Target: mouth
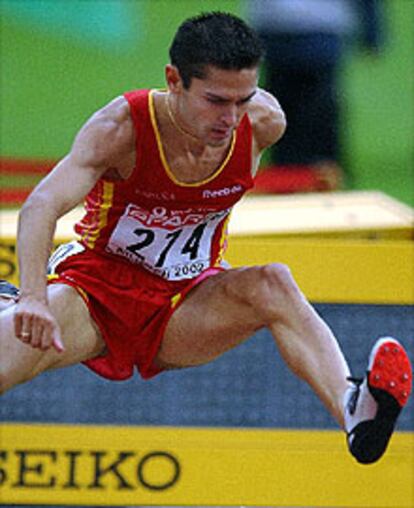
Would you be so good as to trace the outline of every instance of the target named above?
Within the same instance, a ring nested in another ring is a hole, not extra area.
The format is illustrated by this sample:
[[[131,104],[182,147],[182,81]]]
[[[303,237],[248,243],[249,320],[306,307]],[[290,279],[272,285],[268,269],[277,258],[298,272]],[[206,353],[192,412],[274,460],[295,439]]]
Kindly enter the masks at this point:
[[[225,128],[212,128],[211,130],[211,134],[214,139],[221,140],[225,139],[231,136],[233,129]]]

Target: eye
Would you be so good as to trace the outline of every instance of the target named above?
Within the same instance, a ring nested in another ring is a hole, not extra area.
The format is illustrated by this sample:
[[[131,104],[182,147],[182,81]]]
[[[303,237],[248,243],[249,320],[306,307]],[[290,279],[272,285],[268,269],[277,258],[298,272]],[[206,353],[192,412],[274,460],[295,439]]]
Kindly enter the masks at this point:
[[[220,105],[225,104],[229,101],[227,101],[223,99],[214,97],[207,97],[207,101],[212,104],[216,104]]]
[[[237,105],[240,106],[246,105],[251,101],[252,97],[248,97],[246,98],[241,100],[237,102]]]

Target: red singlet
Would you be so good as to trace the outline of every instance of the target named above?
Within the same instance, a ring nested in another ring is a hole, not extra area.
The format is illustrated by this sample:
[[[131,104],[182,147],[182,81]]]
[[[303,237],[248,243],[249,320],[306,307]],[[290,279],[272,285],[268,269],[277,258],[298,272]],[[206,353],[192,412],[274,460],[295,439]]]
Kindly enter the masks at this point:
[[[252,128],[248,116],[244,116],[233,137],[227,156],[216,172],[202,182],[188,184],[177,181],[167,163],[155,115],[153,93],[145,89],[126,93],[136,134],[136,164],[131,176],[126,180],[116,181],[102,177],[85,199],[86,215],[74,227],[80,238],[79,243],[67,252],[57,252],[51,259],[52,272],[59,276],[51,282],[64,282],[77,288],[86,301],[107,345],[108,353],[85,363],[99,374],[112,379],[124,379],[131,376],[135,364],[144,378],[155,375],[160,369],[153,365],[167,323],[176,305],[189,290],[206,277],[219,272],[226,244],[227,224],[232,207],[253,184],[251,173]],[[150,290],[152,297],[150,308],[147,309],[145,293]]]
[[[253,184],[251,173],[251,124],[246,114],[233,138],[233,142],[223,163],[214,174],[200,183],[188,184],[177,181],[167,163],[155,116],[152,92],[141,90],[124,94],[130,105],[136,136],[136,168],[126,181],[118,182],[101,179],[86,198],[86,216],[74,229],[81,237],[81,244],[102,254],[120,256],[168,280],[176,280],[195,277],[207,268],[220,264],[225,244],[226,224],[231,208]]]

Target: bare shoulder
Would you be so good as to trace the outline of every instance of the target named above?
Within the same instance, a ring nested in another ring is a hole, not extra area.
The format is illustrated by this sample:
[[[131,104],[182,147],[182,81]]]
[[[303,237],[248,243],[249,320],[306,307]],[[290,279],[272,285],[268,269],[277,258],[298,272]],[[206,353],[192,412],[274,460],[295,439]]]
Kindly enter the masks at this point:
[[[258,152],[260,152],[269,146],[277,142],[282,136],[286,127],[286,119],[283,111],[278,101],[273,95],[266,91],[259,88],[256,94],[249,104],[248,114],[252,124],[255,144]]]
[[[135,137],[133,124],[128,103],[124,97],[120,96],[115,99],[92,115],[80,130],[75,139],[71,152],[71,156],[81,160],[84,165],[100,167],[104,170],[110,167],[116,167],[118,161],[126,159],[134,150],[135,142]]]

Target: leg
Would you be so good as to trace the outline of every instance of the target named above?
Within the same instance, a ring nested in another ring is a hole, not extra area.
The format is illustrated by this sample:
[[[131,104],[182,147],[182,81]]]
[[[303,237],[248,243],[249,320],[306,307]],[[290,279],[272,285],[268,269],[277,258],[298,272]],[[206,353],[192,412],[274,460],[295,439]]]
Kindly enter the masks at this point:
[[[268,326],[284,359],[293,372],[308,382],[339,423],[343,426],[343,398],[348,386],[349,369],[331,331],[306,300],[294,281],[287,267],[278,264],[240,269],[216,275],[202,283],[192,291],[173,315],[167,327],[163,342],[157,359],[161,365],[182,367],[202,364],[212,360],[240,343],[261,327]]]
[[[52,348],[45,352],[33,348],[19,341],[14,334],[14,325],[13,321],[14,305],[8,302],[6,309],[1,312],[0,317],[0,383],[1,393],[20,383],[27,381],[44,371],[54,368],[68,366],[96,356],[104,351],[104,343],[93,321],[83,300],[76,290],[63,284],[55,284],[48,287],[48,295],[51,309],[61,328],[65,351],[59,354]]]

